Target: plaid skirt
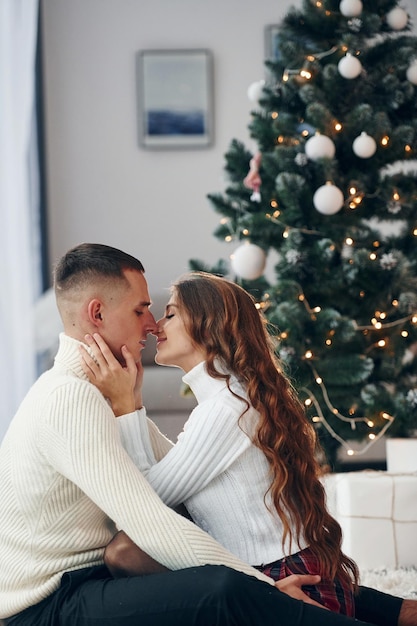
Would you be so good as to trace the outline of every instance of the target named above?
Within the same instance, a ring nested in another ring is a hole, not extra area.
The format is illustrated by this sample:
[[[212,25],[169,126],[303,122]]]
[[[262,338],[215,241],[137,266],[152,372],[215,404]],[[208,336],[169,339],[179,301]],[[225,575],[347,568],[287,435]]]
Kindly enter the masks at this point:
[[[355,605],[353,584],[345,584],[337,578],[333,580],[322,579],[317,585],[303,586],[303,591],[312,599],[333,611],[353,618],[355,614]],[[297,553],[269,564],[255,567],[259,570],[276,581],[280,580],[292,574],[310,574],[314,575],[319,574],[319,565],[316,557],[309,548],[307,548]]]

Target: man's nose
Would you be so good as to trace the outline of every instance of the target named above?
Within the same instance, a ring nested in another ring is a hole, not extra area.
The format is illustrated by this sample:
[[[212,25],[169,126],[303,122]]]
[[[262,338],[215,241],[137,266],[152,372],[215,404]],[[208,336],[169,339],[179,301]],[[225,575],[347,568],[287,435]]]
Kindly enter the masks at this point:
[[[146,328],[147,333],[155,333],[155,332],[157,328],[157,324],[153,315],[151,311],[148,311],[148,317],[147,321]]]

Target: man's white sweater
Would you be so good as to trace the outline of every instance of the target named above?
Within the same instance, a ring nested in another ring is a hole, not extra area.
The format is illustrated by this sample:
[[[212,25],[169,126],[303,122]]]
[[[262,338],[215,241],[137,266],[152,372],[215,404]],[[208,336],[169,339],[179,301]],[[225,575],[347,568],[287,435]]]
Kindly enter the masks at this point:
[[[54,366],[33,385],[13,419],[0,449],[0,618],[9,617],[42,600],[58,588],[62,574],[66,571],[102,564],[104,549],[117,529],[122,529],[146,552],[171,570],[207,564],[224,564],[262,579],[267,579],[234,556],[191,522],[175,513],[160,500],[123,448],[114,416],[107,402],[99,391],[87,381],[82,369],[77,341],[61,334],[60,345]],[[156,459],[160,459],[166,451],[160,439],[154,442],[151,428],[150,433]]]

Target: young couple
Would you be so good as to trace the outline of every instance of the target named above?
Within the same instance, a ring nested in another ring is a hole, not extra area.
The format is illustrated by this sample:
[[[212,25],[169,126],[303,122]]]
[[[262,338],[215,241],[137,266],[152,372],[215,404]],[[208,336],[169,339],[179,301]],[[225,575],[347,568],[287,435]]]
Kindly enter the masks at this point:
[[[0,449],[0,561],[0,616],[13,626],[110,624],[171,625],[255,625],[264,621],[283,626],[361,624],[349,616],[355,603],[357,619],[373,623],[405,626],[417,624],[417,604],[361,587],[355,596],[356,565],[341,553],[340,528],[327,512],[314,456],[315,440],[291,386],[275,361],[265,325],[248,294],[230,282],[199,274],[177,282],[164,318],[157,325],[149,308],[151,302],[141,262],[119,250],[99,244],[81,244],[64,255],[55,270],[56,297],[64,328],[54,366],[34,384],[12,421]],[[180,366],[199,403],[174,447],[146,417],[141,398],[141,351],[149,332],[158,334],[158,363]],[[171,508],[183,502],[197,523],[209,530],[213,537]],[[94,359],[79,358],[83,343]],[[108,567],[122,570],[123,576],[113,577]],[[345,614],[319,608],[319,602]],[[142,549],[138,560],[135,545]]]

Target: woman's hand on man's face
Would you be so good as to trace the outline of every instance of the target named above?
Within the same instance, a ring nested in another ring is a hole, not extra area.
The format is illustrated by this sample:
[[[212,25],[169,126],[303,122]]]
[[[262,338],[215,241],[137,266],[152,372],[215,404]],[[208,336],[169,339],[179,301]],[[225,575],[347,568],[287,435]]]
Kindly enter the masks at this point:
[[[89,348],[91,353],[82,344],[80,347],[82,368],[89,381],[99,389],[110,402],[116,417],[133,411],[142,405],[141,391],[143,379],[143,368],[141,363],[136,364],[132,355],[125,345],[121,349],[126,365],[122,366],[113,354],[105,341],[97,332],[92,335],[85,335],[85,341]]]

